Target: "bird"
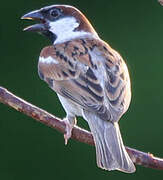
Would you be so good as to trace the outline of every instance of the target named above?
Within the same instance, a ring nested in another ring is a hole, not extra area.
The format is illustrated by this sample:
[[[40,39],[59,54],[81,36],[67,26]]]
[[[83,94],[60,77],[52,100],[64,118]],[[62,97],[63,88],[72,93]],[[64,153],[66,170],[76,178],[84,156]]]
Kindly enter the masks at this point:
[[[38,62],[38,73],[41,79],[45,81],[53,91],[55,91],[66,113],[66,116],[63,120],[66,126],[66,131],[64,135],[66,145],[71,136],[74,125],[77,123],[76,117],[81,116],[87,121],[95,143],[97,166],[108,171],[117,170],[127,173],[133,173],[136,169],[124,146],[118,122],[122,116],[127,110],[129,106],[131,98],[131,85],[129,73],[127,66],[120,54],[107,43],[101,39],[87,18],[81,11],[74,7],[69,5],[55,4],[32,11],[22,16],[21,19],[28,19],[37,21],[37,23],[24,28],[24,31],[31,32],[36,32],[43,35],[49,39],[52,44],[43,48],[41,51]]]

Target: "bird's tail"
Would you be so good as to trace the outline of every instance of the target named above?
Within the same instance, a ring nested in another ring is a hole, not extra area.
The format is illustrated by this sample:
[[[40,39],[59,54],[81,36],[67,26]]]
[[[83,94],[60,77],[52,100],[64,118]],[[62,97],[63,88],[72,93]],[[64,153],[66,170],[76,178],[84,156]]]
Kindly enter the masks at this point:
[[[108,170],[117,170],[122,171],[128,173],[132,173],[136,170],[134,165],[124,147],[118,123],[112,123],[108,121],[101,120],[101,119],[90,112],[84,111],[83,114],[88,123],[94,139],[96,148],[96,154],[97,164],[100,168]]]

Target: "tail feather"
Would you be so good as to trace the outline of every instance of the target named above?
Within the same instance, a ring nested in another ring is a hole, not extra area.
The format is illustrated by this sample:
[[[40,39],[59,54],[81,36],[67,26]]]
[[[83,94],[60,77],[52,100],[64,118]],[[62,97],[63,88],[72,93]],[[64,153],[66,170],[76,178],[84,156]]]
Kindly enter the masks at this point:
[[[123,143],[120,132],[118,123],[112,123],[108,121],[101,120],[101,119],[90,112],[84,111],[83,114],[84,117],[87,121],[93,135],[96,147],[96,154],[97,164],[100,168],[108,170],[118,170],[129,173],[133,173],[135,171],[135,167],[128,154],[123,144]]]

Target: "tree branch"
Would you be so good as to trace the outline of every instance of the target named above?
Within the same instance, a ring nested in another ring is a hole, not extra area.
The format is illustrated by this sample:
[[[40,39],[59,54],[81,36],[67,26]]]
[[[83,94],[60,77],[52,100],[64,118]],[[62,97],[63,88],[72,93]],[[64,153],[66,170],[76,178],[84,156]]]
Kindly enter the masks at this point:
[[[0,102],[9,106],[17,110],[18,111],[23,113],[44,124],[57,130],[62,133],[66,132],[65,131],[65,125],[63,121],[57,117],[56,117],[41,109],[31,104],[16,96],[3,87],[0,87]],[[145,166],[143,167],[158,169],[163,170],[163,159],[155,157],[151,154],[149,153],[145,153],[132,148],[126,147],[126,149],[133,162],[138,165]],[[80,128],[76,125],[73,129],[72,134],[72,139],[91,145],[94,145],[94,143],[92,135],[90,132]]]

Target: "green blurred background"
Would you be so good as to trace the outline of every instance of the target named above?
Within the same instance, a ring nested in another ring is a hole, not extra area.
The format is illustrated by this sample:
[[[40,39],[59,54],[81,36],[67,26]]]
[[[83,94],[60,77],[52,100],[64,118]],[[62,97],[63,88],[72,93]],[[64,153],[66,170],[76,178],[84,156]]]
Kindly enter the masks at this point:
[[[118,50],[127,62],[131,76],[133,93],[131,105],[128,111],[120,121],[121,131],[126,145],[146,152],[150,152],[157,156],[163,157],[163,101],[163,9],[156,0],[123,0],[102,0],[98,1],[74,0],[61,0],[57,1],[43,0],[29,0],[27,1],[19,0],[13,1],[5,1],[1,2],[0,11],[0,44],[1,48],[0,59],[0,85],[5,87],[22,98],[60,117],[64,117],[65,113],[62,108],[55,94],[44,82],[39,79],[37,72],[37,62],[40,51],[43,47],[50,43],[47,39],[34,33],[26,33],[21,30],[31,22],[21,21],[19,17],[28,12],[40,8],[46,5],[57,4],[68,4],[73,5],[80,9],[88,18],[92,23],[102,39],[106,40],[114,49]],[[96,180],[115,179],[163,179],[163,172],[138,166],[135,174],[125,174],[117,171],[111,172],[104,171],[96,167],[95,152],[94,147],[71,140],[67,146],[64,145],[63,135],[48,127],[12,109],[0,104],[0,180],[31,180],[70,179],[75,180],[92,179]],[[87,128],[86,121],[80,120],[78,124]]]

